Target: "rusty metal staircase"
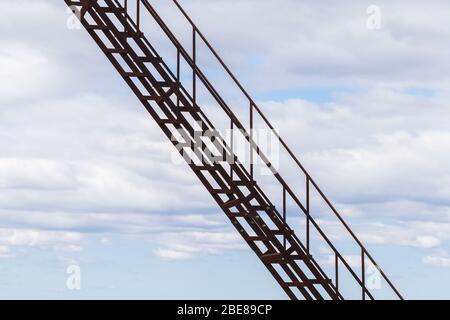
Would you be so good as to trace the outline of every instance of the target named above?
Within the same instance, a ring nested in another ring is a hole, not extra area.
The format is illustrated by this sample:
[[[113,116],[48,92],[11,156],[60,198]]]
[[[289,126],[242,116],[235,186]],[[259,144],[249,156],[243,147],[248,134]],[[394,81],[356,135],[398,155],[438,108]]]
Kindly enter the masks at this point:
[[[256,143],[252,135],[254,114],[259,115],[270,129],[274,128],[233,74],[176,0],[167,0],[167,4],[174,5],[187,20],[192,30],[192,54],[188,53],[148,0],[64,0],[80,20],[84,27],[120,74],[161,129],[177,149],[241,235],[291,299],[332,299],[336,300],[347,299],[341,289],[345,284],[340,283],[340,271],[345,270],[350,276],[348,280],[356,283],[361,299],[375,299],[374,293],[366,286],[365,266],[369,264],[375,266],[395,298],[403,298],[383,272],[282,139],[277,135],[285,153],[291,158],[305,176],[306,188],[305,194],[306,202],[302,202]],[[277,208],[266,195],[254,175],[253,161],[247,166],[236,156],[233,146],[233,137],[226,139],[215,128],[197,101],[197,82],[201,82],[226,115],[230,124],[230,129],[239,130],[244,136],[252,157],[259,157],[271,171],[281,190],[283,202],[281,208]],[[203,67],[197,64],[197,44],[200,40],[207,47],[248,101],[249,115],[249,126],[245,127],[205,75]],[[310,194],[313,190],[327,205],[332,214],[336,217],[359,249],[361,268],[358,274],[312,216],[310,210]],[[159,54],[143,32],[143,11],[147,14],[146,23],[152,23],[162,31],[176,50],[176,66],[171,68]],[[329,247],[333,257],[333,279],[326,274],[310,251],[311,242],[315,240],[310,237],[311,230],[315,230],[321,239]],[[287,221],[287,198],[305,215],[305,241],[301,241]],[[182,61],[190,67],[192,91],[183,86],[180,68]],[[214,136],[206,135],[207,141],[198,142],[195,137],[199,132],[203,135],[207,132],[215,132]]]

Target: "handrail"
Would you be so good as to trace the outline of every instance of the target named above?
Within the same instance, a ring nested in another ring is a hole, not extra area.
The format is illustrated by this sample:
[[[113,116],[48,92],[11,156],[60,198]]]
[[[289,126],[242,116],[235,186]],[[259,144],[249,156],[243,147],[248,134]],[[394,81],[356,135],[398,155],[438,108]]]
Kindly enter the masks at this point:
[[[258,150],[257,153],[268,167],[271,168],[271,164],[265,155],[260,151],[253,139],[249,139],[247,131],[233,112],[228,106],[199,68],[195,60],[196,36],[197,34],[248,100],[250,105],[251,110],[254,108],[266,124],[273,132],[279,140],[281,144],[303,173],[306,178],[308,189],[310,183],[318,193],[351,236],[361,250],[362,267],[364,268],[366,256],[378,270],[383,278],[399,298],[404,299],[384,273],[370,254],[323,192],[285,142],[275,130],[273,126],[240,82],[189,16],[177,0],[172,0],[177,7],[190,24],[193,29],[193,46],[194,50],[192,59],[170,30],[159,16],[148,0],[137,0],[139,4],[142,2],[144,6],[158,23],[163,30],[176,47],[193,70],[194,80],[194,95],[192,100],[195,102],[196,97],[195,90],[195,79],[198,76],[225,112],[236,125],[240,129],[244,131],[253,150]],[[331,242],[315,220],[309,214],[309,208],[305,208],[301,202],[280,175],[280,174],[273,172],[276,178],[289,194],[294,201],[307,216],[308,220],[316,229],[336,256],[336,272],[340,260],[362,288],[363,298],[367,295],[372,298],[371,294],[365,285],[364,270],[362,270],[362,280],[358,277],[345,259]],[[257,186],[258,191],[263,194],[261,189]],[[307,201],[309,202],[309,193]]]
[[[378,265],[374,259],[354,233],[320,188],[288,146],[284,140],[274,131],[273,131],[277,136],[280,142],[305,175],[308,180],[309,180],[319,193],[323,199],[328,205],[338,219],[356,242],[362,248],[362,253],[366,255],[369,259],[378,269],[380,273],[397,295],[398,297],[402,299],[401,295]],[[250,95],[227,65],[209,42],[177,0],[172,0],[176,6],[198,34],[224,69],[253,106],[258,113],[271,130],[274,130],[273,126]]]

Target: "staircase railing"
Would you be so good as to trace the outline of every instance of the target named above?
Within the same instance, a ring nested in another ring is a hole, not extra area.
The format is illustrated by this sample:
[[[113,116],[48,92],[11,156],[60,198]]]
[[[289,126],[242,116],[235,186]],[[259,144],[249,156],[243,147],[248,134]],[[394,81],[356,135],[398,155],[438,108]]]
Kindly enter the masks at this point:
[[[282,213],[282,218],[286,221],[287,204],[288,196],[300,209],[306,217],[306,246],[295,236],[297,240],[309,254],[312,240],[311,235],[313,230],[317,231],[321,238],[329,247],[334,256],[333,262],[335,273],[335,287],[339,292],[339,268],[342,264],[361,289],[361,299],[375,299],[372,293],[366,284],[365,269],[369,262],[377,269],[380,275],[386,282],[397,298],[403,299],[399,292],[342,217],[280,135],[276,132],[275,128],[237,78],[179,3],[177,0],[171,0],[176,8],[185,18],[192,29],[192,55],[187,51],[148,0],[113,0],[118,6],[129,8],[132,1],[135,5],[136,20],[132,20],[139,30],[142,20],[142,15],[145,9],[150,15],[175,47],[177,51],[177,76],[173,73],[167,65],[163,63],[165,67],[174,78],[179,77],[180,59],[184,60],[192,71],[192,99],[194,107],[197,106],[197,80],[201,82],[230,119],[230,129],[237,129],[242,132],[249,145],[251,158],[255,153],[268,168],[281,186],[283,198]],[[274,134],[285,151],[296,166],[305,177],[306,198],[305,203],[301,201],[282,176],[274,167],[270,160],[258,146],[253,137],[253,126],[255,114],[259,115],[269,130]],[[197,59],[197,49],[200,41],[205,45],[248,102],[249,114],[249,126],[244,126],[213,85],[208,79]],[[311,202],[313,191],[322,199],[333,216],[337,218],[341,225],[359,249],[359,255],[361,270],[361,274],[357,275],[345,257],[333,243],[320,226],[318,221],[311,215]],[[253,179],[253,161],[251,160],[249,169],[251,178]],[[265,194],[256,183],[256,190],[265,198]],[[319,270],[323,273],[321,267],[317,266]],[[233,140],[229,142],[233,147]]]

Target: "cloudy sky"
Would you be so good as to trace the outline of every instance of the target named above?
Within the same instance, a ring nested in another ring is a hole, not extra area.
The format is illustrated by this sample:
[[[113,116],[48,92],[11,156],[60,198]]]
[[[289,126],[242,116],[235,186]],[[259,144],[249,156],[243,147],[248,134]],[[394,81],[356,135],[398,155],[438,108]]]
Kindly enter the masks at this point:
[[[284,293],[234,230],[186,165],[173,162],[172,147],[85,31],[74,28],[63,0],[0,0],[0,210],[0,298],[244,298],[285,299]],[[362,1],[238,0],[182,0],[181,2],[252,94],[262,109],[269,117],[406,298],[450,298],[450,117],[450,53],[448,20],[450,5],[449,1]],[[157,7],[183,42],[187,43],[185,24],[167,0],[157,2]],[[67,267],[73,265],[81,267],[82,290],[70,290],[66,287]],[[377,5],[381,10],[381,29],[367,28],[369,5]],[[170,49],[154,28],[146,33],[169,59]],[[317,218],[339,242],[340,235],[329,216],[321,213]],[[206,71],[215,77],[218,71],[204,54]],[[222,90],[232,96],[234,90],[217,77]],[[245,106],[235,104],[236,113],[246,114]]]

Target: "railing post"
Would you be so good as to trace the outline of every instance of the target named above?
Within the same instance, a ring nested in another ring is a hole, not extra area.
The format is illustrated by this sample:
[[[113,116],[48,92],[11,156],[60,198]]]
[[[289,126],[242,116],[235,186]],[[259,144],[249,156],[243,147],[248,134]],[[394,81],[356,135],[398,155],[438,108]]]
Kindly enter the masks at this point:
[[[308,175],[306,178],[306,203],[307,219],[306,228],[307,248],[308,254],[310,251],[310,179]]]
[[[361,247],[361,258],[362,276],[362,300],[366,300],[366,294],[365,277],[365,253],[364,248]]]
[[[177,69],[176,73],[177,83],[179,84],[181,82],[180,77],[180,65],[181,57],[180,48],[177,48]],[[177,96],[177,106],[179,109],[180,105],[180,99],[178,94]]]
[[[283,221],[285,225],[284,228],[286,225],[286,216],[287,212],[286,203],[286,188],[287,187],[283,186]],[[284,235],[284,249],[286,250],[287,241],[286,240],[286,235]]]
[[[339,261],[337,252],[335,252],[335,285],[337,293],[338,295],[339,291]]]
[[[249,114],[250,128],[250,175],[253,182],[254,179],[254,172],[253,155],[254,157],[253,150],[253,104],[250,100],[250,107],[249,111],[250,115]]]
[[[197,92],[196,88],[197,89],[196,85],[197,73],[196,68],[197,70],[196,55],[196,32],[197,34],[195,26],[193,26],[193,36],[192,40],[193,50],[193,103],[194,105],[192,106],[196,107],[197,103]]]
[[[140,31],[140,6],[141,0],[137,0],[137,8],[136,10],[137,20],[136,22],[138,31]]]
[[[235,164],[234,149],[234,123],[232,119],[230,119],[230,142],[231,156],[229,160],[230,162],[230,172],[231,180],[233,180],[234,174],[233,168],[231,167]]]

